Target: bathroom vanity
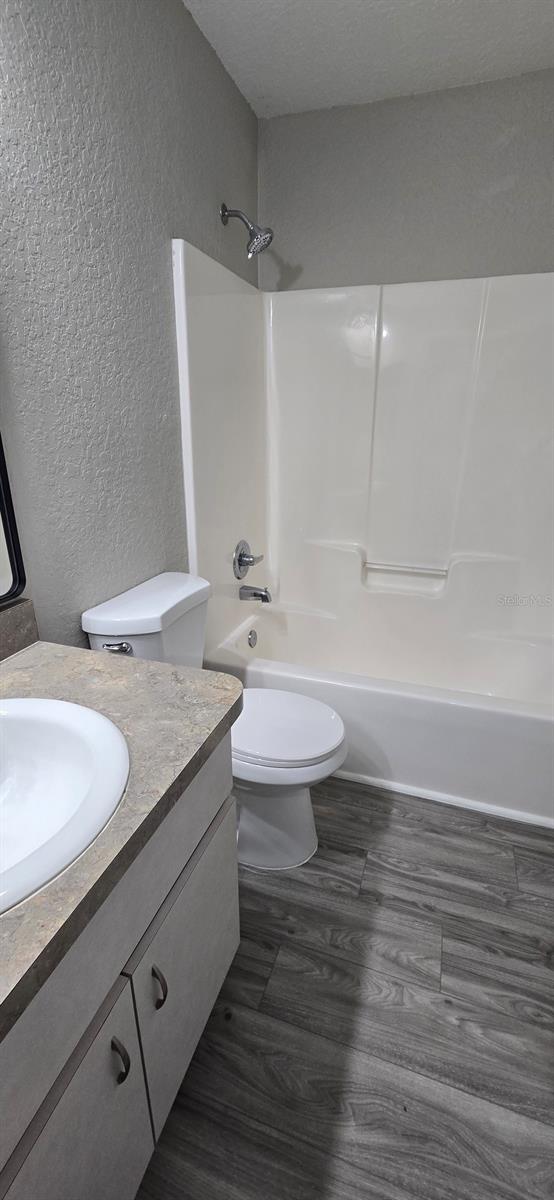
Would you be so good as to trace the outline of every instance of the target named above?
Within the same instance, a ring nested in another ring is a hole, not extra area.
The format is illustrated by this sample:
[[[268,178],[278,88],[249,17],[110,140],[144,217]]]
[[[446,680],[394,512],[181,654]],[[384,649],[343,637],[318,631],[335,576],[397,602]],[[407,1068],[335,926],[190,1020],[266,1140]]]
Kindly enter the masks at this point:
[[[6,660],[2,669],[1,696],[62,699],[85,705],[110,718],[123,732],[129,750],[130,772],[125,793],[112,818],[84,853],[45,887],[0,916],[0,1197],[9,1200],[132,1200],[237,947],[239,938],[235,814],[232,796],[230,729],[242,706],[240,683],[230,676],[38,643]]]

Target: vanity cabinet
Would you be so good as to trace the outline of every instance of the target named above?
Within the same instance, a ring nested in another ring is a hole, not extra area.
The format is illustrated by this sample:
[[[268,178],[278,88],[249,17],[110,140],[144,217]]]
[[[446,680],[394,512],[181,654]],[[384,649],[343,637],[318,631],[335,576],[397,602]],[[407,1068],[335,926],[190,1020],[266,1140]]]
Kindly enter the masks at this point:
[[[190,865],[168,897],[156,919],[124,969],[132,981],[155,1135],[159,1136],[238,944],[239,936],[236,854],[236,818],[233,804],[212,834],[208,846]]]
[[[129,957],[120,960],[119,975],[20,1138],[0,1174],[0,1200],[133,1200],[159,1135],[239,943],[238,888],[236,848],[236,810],[233,798],[218,791],[227,778],[227,761],[219,757],[225,773],[219,776],[217,751],[203,769],[209,772],[202,785],[209,825],[168,892]],[[193,784],[152,840],[133,865],[131,897],[136,901],[131,911],[122,904],[122,891],[103,906],[103,928],[117,939],[119,920],[121,948],[134,922],[180,848],[172,838],[184,822],[188,829],[198,794]],[[42,1055],[38,1026],[18,1062],[18,1077],[13,1069],[2,1094],[16,1096],[16,1078],[33,1077],[35,1060]],[[78,981],[82,993],[86,980],[93,994],[100,966],[106,959],[97,940],[93,958],[84,955],[78,941],[74,947],[83,972]],[[48,1024],[55,1030],[64,1019],[64,998],[58,987],[48,1013]],[[136,885],[142,869],[142,895]]]
[[[177,881],[184,879],[193,859],[209,841],[211,831],[232,788],[230,734],[226,735],[211,753],[187,788],[183,791],[92,918],[84,921],[84,928],[0,1044],[0,1173],[19,1141],[142,938],[151,927]],[[236,846],[232,858],[236,869]]]
[[[130,982],[121,978],[112,991],[101,1011],[65,1067],[55,1086],[24,1136],[23,1142],[10,1165],[13,1182],[4,1174],[0,1195],[8,1200],[124,1200],[133,1200],[154,1147]]]

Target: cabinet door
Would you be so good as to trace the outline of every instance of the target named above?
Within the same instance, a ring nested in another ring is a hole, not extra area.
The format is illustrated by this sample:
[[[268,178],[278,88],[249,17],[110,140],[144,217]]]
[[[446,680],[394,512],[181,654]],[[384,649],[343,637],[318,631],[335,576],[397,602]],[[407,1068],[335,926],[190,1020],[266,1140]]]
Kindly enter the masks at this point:
[[[154,935],[139,961],[130,965],[155,1133],[159,1135],[238,945],[239,935],[235,805],[226,808],[215,831],[208,831],[206,845],[200,844],[200,853],[192,870]]]
[[[0,1195],[9,1200],[129,1200],[134,1198],[154,1147],[130,984],[122,979],[113,991],[110,998],[76,1050],[0,1176]],[[111,1046],[114,1037],[121,1048],[120,1054]]]

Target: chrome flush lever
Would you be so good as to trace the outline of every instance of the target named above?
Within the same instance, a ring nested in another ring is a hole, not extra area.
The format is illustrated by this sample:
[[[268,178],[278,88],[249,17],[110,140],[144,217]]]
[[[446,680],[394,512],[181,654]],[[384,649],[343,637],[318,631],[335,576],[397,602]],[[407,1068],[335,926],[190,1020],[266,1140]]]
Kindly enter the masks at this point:
[[[108,643],[103,643],[103,649],[112,653],[129,655],[133,653],[131,642],[123,641],[118,642]]]
[[[249,569],[263,560],[264,555],[253,556],[249,543],[243,539],[238,542],[233,555],[233,570],[235,577],[240,580],[245,577]]]

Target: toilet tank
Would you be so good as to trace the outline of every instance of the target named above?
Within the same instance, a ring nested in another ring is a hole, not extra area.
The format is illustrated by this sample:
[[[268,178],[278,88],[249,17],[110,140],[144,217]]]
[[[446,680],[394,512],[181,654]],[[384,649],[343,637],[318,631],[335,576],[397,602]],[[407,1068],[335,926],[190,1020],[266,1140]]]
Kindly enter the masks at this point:
[[[205,579],[179,572],[168,572],[159,575],[86,611],[82,617],[82,628],[88,635],[91,648],[117,653],[134,655],[139,658],[197,667],[202,667],[208,598],[210,593],[210,585]]]

